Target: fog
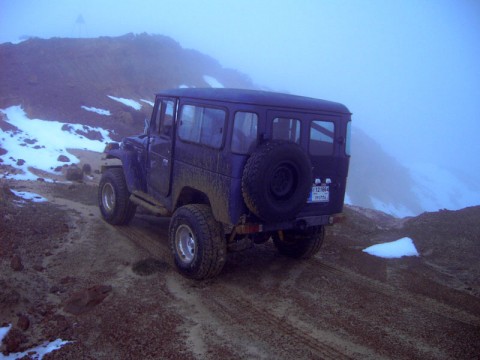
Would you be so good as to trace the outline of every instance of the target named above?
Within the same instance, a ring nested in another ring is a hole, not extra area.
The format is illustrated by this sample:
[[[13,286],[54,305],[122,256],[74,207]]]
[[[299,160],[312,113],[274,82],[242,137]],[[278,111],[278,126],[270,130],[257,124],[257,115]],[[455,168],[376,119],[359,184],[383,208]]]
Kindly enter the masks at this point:
[[[341,102],[352,111],[354,123],[380,142],[383,148],[407,166],[412,163],[426,162],[457,170],[480,179],[480,140],[480,2],[476,0],[331,1],[283,0],[266,1],[244,0],[239,1],[211,0],[142,1],[54,0],[0,0],[0,42],[17,42],[26,37],[82,37],[117,36],[130,32],[160,34],[172,37],[184,47],[196,49],[215,58],[225,67],[237,69],[249,75],[255,83],[266,88]]]

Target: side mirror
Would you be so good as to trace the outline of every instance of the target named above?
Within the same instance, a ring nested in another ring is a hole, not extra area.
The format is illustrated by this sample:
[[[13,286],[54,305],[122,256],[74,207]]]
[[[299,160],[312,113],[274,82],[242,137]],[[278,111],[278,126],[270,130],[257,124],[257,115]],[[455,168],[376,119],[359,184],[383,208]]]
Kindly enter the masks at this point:
[[[144,134],[147,135],[148,135],[149,129],[149,122],[147,118],[145,118],[144,121]]]

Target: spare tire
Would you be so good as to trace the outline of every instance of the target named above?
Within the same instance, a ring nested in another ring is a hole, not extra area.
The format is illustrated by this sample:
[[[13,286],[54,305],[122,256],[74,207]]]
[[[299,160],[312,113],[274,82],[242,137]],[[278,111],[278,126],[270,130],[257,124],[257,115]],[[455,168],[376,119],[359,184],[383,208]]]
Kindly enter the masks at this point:
[[[268,222],[276,222],[294,219],[300,210],[305,206],[312,185],[312,168],[309,158],[303,149],[296,143],[280,140],[272,140],[261,145],[249,158],[245,166],[242,178],[242,191],[244,200],[249,210],[261,219]]]

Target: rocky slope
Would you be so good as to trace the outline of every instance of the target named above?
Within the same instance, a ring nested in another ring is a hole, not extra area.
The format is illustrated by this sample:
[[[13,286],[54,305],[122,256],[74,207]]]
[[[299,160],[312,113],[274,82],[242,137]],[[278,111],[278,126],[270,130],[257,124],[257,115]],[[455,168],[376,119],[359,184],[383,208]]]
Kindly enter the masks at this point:
[[[114,101],[108,95],[121,98],[153,100],[153,95],[160,90],[182,86],[209,87],[203,76],[213,77],[226,87],[253,88],[253,84],[247,76],[234,70],[224,68],[214,59],[197,51],[183,48],[176,42],[170,38],[158,35],[138,35],[128,34],[121,37],[104,37],[92,39],[31,39],[16,45],[8,43],[0,44],[0,108],[16,105],[22,105],[29,117],[99,126],[116,131],[118,137],[125,136],[142,129],[144,117],[150,117],[151,107],[146,104],[138,111]],[[108,117],[84,110],[81,106],[109,109],[113,115]]]

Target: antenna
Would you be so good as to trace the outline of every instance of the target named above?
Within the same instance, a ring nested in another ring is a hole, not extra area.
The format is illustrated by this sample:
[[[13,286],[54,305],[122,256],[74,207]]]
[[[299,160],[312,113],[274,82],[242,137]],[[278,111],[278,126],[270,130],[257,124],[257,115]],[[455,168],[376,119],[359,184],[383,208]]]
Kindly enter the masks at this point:
[[[74,36],[79,38],[87,36],[86,25],[84,18],[82,14],[79,14],[75,22],[74,29]]]

